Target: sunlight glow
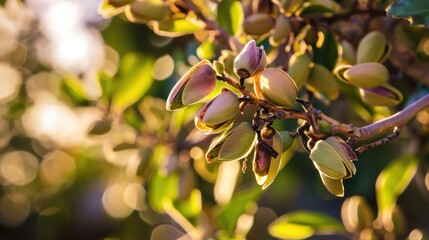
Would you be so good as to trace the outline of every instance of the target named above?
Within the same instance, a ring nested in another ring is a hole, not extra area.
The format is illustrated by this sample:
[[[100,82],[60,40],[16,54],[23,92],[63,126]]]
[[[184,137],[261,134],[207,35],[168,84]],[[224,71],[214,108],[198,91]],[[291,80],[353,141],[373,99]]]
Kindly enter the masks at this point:
[[[16,185],[21,185],[19,186],[25,185],[31,182],[36,178],[38,171],[38,161],[36,157],[29,152],[21,151],[15,151],[13,152],[9,152],[5,154],[1,157],[0,164],[0,176],[4,179],[9,183]]]

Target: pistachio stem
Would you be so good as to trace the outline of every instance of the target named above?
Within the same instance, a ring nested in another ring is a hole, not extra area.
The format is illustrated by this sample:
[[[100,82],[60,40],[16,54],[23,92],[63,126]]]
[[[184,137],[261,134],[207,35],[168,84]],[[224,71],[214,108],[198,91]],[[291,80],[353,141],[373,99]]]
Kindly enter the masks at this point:
[[[371,143],[363,145],[355,150],[356,154],[360,154],[372,148],[382,145],[391,141],[396,138],[400,135],[400,129],[397,127],[395,127],[393,133],[384,138],[381,139]]]

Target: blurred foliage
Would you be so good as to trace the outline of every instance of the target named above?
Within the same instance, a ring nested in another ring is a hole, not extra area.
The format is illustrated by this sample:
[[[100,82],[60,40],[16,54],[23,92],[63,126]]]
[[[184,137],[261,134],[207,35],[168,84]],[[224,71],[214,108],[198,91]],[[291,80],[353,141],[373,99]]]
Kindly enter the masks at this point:
[[[295,141],[290,149],[283,154],[284,161],[276,180],[264,192],[256,185],[252,171],[241,172],[246,162],[207,163],[204,154],[213,138],[194,130],[194,117],[202,104],[197,104],[175,112],[165,111],[165,100],[171,88],[189,68],[203,58],[213,59],[237,53],[243,42],[253,38],[265,47],[270,65],[283,66],[288,53],[269,42],[269,31],[259,36],[243,33],[242,24],[249,15],[260,13],[270,14],[270,19],[280,12],[289,17],[317,16],[341,11],[339,6],[349,8],[354,1],[242,1],[226,0],[218,1],[190,0],[200,10],[199,15],[185,7],[188,1],[149,0],[155,20],[137,12],[150,7],[131,9],[132,0],[26,0],[1,1],[0,23],[0,239],[270,239],[274,238],[299,239],[330,234],[338,238],[371,239],[367,236],[403,239],[421,239],[429,233],[428,220],[429,183],[428,158],[429,111],[422,111],[398,140],[364,153],[356,164],[359,173],[346,183],[345,199],[334,197],[326,191],[304,149]],[[331,31],[302,28],[294,35],[300,39],[293,47],[296,52],[310,46],[314,47],[313,60],[331,70],[345,58],[339,40],[352,40],[355,48],[362,35],[355,22],[341,21],[344,39],[340,39]],[[398,108],[364,106],[355,89],[340,82],[339,87],[347,94],[326,106],[326,99],[315,100],[315,105],[330,116],[361,126],[390,115]],[[357,194],[366,199],[368,212],[378,209],[378,215],[368,227],[344,230],[340,214],[343,201]],[[402,46],[416,52],[416,61],[426,67],[429,54],[429,30],[420,26],[411,27],[398,21],[393,34],[402,41]],[[398,70],[394,82],[407,99],[426,88]],[[215,37],[216,29],[206,29],[202,18],[223,27],[231,38],[229,53]],[[291,131],[298,123],[287,120],[285,124],[276,122],[276,127]],[[114,18],[102,18],[97,11],[99,4],[106,7],[101,12]],[[407,11],[402,15],[390,11],[391,14],[407,18],[411,16]],[[225,84],[217,83],[217,94]],[[369,25],[383,25],[382,20]]]

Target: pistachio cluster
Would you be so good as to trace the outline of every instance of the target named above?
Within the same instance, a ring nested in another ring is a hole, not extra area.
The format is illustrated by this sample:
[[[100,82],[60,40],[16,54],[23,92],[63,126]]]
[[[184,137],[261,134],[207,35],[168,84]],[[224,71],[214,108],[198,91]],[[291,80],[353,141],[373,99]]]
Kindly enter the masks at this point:
[[[205,103],[195,117],[196,128],[209,134],[220,134],[213,141],[206,154],[206,158],[209,163],[214,162],[231,161],[245,159],[253,150],[253,170],[257,182],[264,189],[272,183],[280,169],[282,153],[292,145],[292,138],[289,132],[278,133],[271,125],[273,121],[266,121],[258,110],[252,124],[247,122],[236,122],[237,113],[241,111],[240,104],[245,98],[239,98],[235,92],[228,88],[224,88],[212,99]],[[240,80],[239,88],[243,89],[245,80],[250,78],[254,79],[254,96],[277,107],[288,108],[295,104],[297,95],[297,88],[294,80],[283,70],[276,68],[267,68],[267,61],[264,49],[257,46],[253,39],[247,43],[232,62],[233,72]],[[176,84],[171,91],[167,99],[166,108],[171,111],[199,102],[214,91],[216,84],[216,80],[224,80],[225,76],[224,70],[225,66],[219,62],[214,62],[213,66],[208,60],[202,60],[188,71]],[[262,119],[263,123],[259,124]]]
[[[388,83],[389,77],[389,70],[382,64],[387,58],[391,51],[391,44],[387,42],[383,34],[377,31],[374,31],[367,34],[359,43],[356,53],[350,53],[350,51],[354,51],[353,48],[343,47],[343,51],[349,51],[348,55],[355,55],[356,64],[352,65],[342,65],[335,69],[335,73],[338,78],[344,82],[358,87],[361,100],[369,105],[378,106],[394,106],[400,103],[403,97],[400,91]]]

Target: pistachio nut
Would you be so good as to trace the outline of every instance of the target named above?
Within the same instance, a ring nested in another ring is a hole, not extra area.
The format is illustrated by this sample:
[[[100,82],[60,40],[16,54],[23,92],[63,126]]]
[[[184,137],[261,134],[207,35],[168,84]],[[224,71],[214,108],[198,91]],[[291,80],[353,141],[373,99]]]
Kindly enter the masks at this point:
[[[291,26],[289,20],[285,15],[281,14],[277,17],[276,21],[275,26],[273,30],[269,39],[270,44],[275,47],[278,46],[286,40],[289,36],[291,32]]]
[[[248,122],[243,122],[237,126],[227,131],[219,137],[213,141],[208,150],[206,154],[206,158],[209,163],[216,161],[229,161],[238,160],[243,158],[247,156],[251,151],[255,143],[256,137],[256,133]]]
[[[387,43],[385,37],[381,32],[377,31],[372,31],[363,37],[359,43],[357,50],[357,63],[376,62],[383,62],[387,58],[391,51],[391,44]]]
[[[247,34],[257,36],[262,35],[269,32],[270,30],[274,28],[275,24],[275,23],[274,19],[270,16],[266,14],[262,13],[257,13],[255,14],[249,15],[249,16],[245,18],[242,25],[243,29],[243,31]]]
[[[260,98],[263,98],[277,106],[286,107],[290,107],[295,103],[297,95],[297,88],[295,83],[292,79],[286,72],[281,69],[277,68],[266,68],[262,73],[255,76],[255,82],[254,86],[256,95]]]
[[[288,69],[288,73],[292,78],[295,82],[298,89],[298,90],[306,84],[309,75],[312,63],[311,59],[306,53],[302,52],[295,52],[291,57],[289,63]]]
[[[352,161],[356,160],[356,156],[351,148],[341,138],[332,136],[324,140],[320,140],[316,142],[314,146],[311,150],[310,157],[313,161],[313,163],[317,169],[328,177],[335,179],[343,179],[352,177],[356,173],[356,169]]]
[[[363,63],[352,66],[343,72],[343,76],[341,79],[345,80],[347,83],[352,84],[359,87],[367,88],[371,88],[379,86],[386,83],[389,78],[389,73],[387,69],[383,64],[375,62],[370,62],[368,63]]]
[[[253,76],[258,73],[263,71],[266,67],[267,63],[266,55],[264,50],[262,46],[258,48],[255,41],[251,39],[244,47],[235,59],[233,63],[234,71],[240,78],[248,78]]]
[[[339,95],[339,88],[334,75],[330,72],[327,68],[320,64],[315,64],[311,70],[307,81],[306,88],[312,92],[316,94],[320,94],[326,97],[330,100],[336,99]]]
[[[169,12],[169,8],[161,2],[157,2],[149,0],[144,0],[142,1],[135,1],[126,7],[125,14],[128,20],[132,22],[141,23],[145,23],[153,20],[157,21],[162,20],[166,17]]]
[[[341,210],[341,215],[343,223],[347,231],[352,233],[363,230],[365,228],[371,226],[374,219],[374,214],[367,201],[361,196],[353,196],[346,199],[343,203]]]
[[[271,138],[267,139],[262,138],[262,140],[255,145],[255,152],[253,162],[253,169],[257,183],[262,186],[262,190],[263,189],[267,188],[274,180],[278,173],[281,160],[281,156],[283,151],[283,146],[282,139],[279,133],[276,130]]]
[[[233,62],[234,64],[234,60],[236,57],[236,53],[232,52],[234,51],[226,50],[222,50],[221,53],[221,55],[218,60],[219,60],[219,62],[223,64],[225,72],[229,75],[231,76],[235,76],[234,67]]]
[[[320,171],[319,170],[319,174],[323,183],[328,191],[332,194],[338,197],[342,197],[344,196],[344,192],[343,179],[333,179],[327,176],[323,173]]]
[[[344,40],[342,41],[341,42],[341,47],[342,51],[341,56],[341,63],[344,64],[352,64],[352,65],[356,63],[356,52],[353,46],[349,41]]]
[[[125,7],[129,4],[135,0],[103,0],[100,4],[98,8],[98,13],[104,17],[105,18],[109,18],[119,14],[125,11]]]
[[[401,102],[403,98],[402,93],[398,90],[392,86],[388,84],[383,84],[383,85],[373,88],[360,88],[359,91],[360,96],[363,102],[364,102],[369,105],[376,106],[395,106]]]
[[[213,69],[208,60],[202,60],[191,68],[175,85],[172,89],[167,99],[166,105],[166,109],[170,111],[178,109],[197,102],[205,97],[211,93],[215,89],[216,85],[216,71]]]
[[[198,129],[204,131],[208,131],[208,133],[217,133],[222,131],[231,126],[236,115],[239,109],[239,103],[238,96],[229,89],[224,88],[221,93],[212,100],[204,105],[195,117],[195,124]]]

